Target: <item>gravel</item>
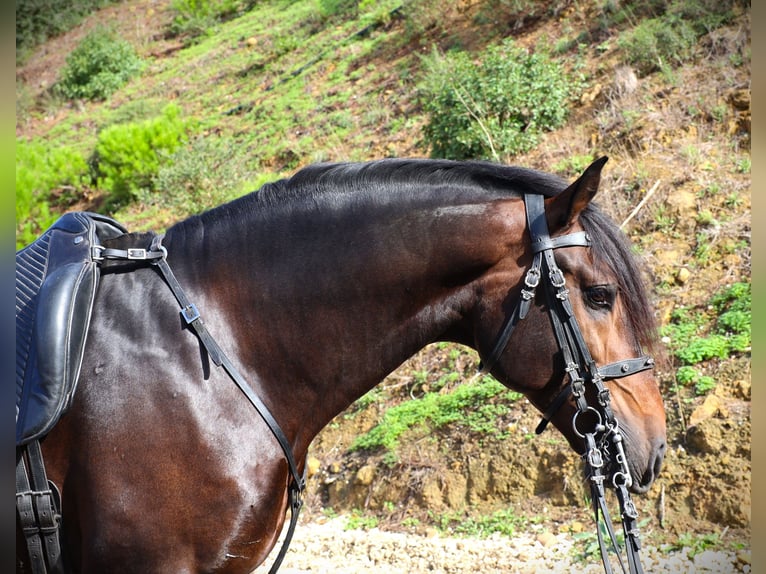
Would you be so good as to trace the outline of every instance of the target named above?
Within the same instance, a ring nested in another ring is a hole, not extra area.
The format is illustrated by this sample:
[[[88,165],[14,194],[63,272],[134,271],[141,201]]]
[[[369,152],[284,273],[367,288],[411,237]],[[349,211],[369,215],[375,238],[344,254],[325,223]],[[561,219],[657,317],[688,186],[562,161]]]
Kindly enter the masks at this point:
[[[376,528],[365,530],[346,530],[347,521],[343,516],[299,525],[280,572],[284,574],[329,573],[356,574],[366,573],[405,574],[424,572],[447,574],[507,572],[520,574],[565,573],[600,574],[604,572],[598,552],[586,561],[581,558],[585,542],[575,539],[571,533],[550,534],[539,524],[537,530],[519,534],[511,538],[498,535],[485,539],[448,537],[441,534],[426,536],[383,531]],[[749,552],[704,551],[691,556],[688,547],[672,553],[645,546],[641,551],[642,566],[647,573],[662,572],[676,574],[714,573],[715,574],[751,573]],[[277,553],[276,548],[265,564],[256,570],[257,574],[266,573]],[[615,558],[612,566],[616,573],[621,571]]]

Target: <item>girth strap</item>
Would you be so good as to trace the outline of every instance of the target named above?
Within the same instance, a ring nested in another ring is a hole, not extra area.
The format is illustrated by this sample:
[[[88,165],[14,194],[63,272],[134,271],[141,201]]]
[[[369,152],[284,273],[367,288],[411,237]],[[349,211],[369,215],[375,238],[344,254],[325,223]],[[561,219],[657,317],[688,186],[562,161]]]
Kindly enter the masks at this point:
[[[60,512],[60,498],[54,485],[47,479],[39,441],[36,439],[17,449],[16,477],[17,507],[21,527],[26,540],[32,574],[63,573],[63,568],[59,536]],[[28,461],[29,473],[26,467]],[[27,455],[25,462],[24,451]]]

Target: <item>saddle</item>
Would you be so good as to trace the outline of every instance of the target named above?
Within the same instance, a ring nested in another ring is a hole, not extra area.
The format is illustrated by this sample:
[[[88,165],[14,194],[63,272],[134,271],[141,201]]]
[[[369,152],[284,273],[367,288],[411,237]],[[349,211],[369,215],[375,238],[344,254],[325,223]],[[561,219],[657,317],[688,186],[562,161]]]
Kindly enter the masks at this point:
[[[92,309],[99,278],[98,247],[104,241],[125,234],[127,230],[111,218],[88,212],[72,212],[62,216],[36,241],[16,253],[16,446],[22,446],[47,434],[69,407],[77,384]]]

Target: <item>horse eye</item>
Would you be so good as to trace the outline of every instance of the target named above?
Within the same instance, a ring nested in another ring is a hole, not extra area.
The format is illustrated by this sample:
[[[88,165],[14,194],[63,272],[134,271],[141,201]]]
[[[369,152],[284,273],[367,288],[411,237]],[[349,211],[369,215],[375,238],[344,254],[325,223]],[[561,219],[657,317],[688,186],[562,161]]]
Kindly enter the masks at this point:
[[[616,289],[614,286],[606,285],[598,285],[590,287],[585,290],[585,296],[587,304],[595,309],[608,310],[613,306],[616,294]]]

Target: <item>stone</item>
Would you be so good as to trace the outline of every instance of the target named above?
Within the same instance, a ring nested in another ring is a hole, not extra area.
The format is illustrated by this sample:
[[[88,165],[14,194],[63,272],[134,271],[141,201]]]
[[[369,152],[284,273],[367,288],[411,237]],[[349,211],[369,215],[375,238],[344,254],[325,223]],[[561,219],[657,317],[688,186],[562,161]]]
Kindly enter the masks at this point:
[[[366,486],[370,485],[373,481],[375,476],[375,470],[374,466],[370,465],[365,465],[358,470],[355,479],[356,484]]]
[[[315,475],[318,471],[321,465],[320,461],[315,457],[307,457],[306,463],[306,467],[307,477],[309,478]]]

